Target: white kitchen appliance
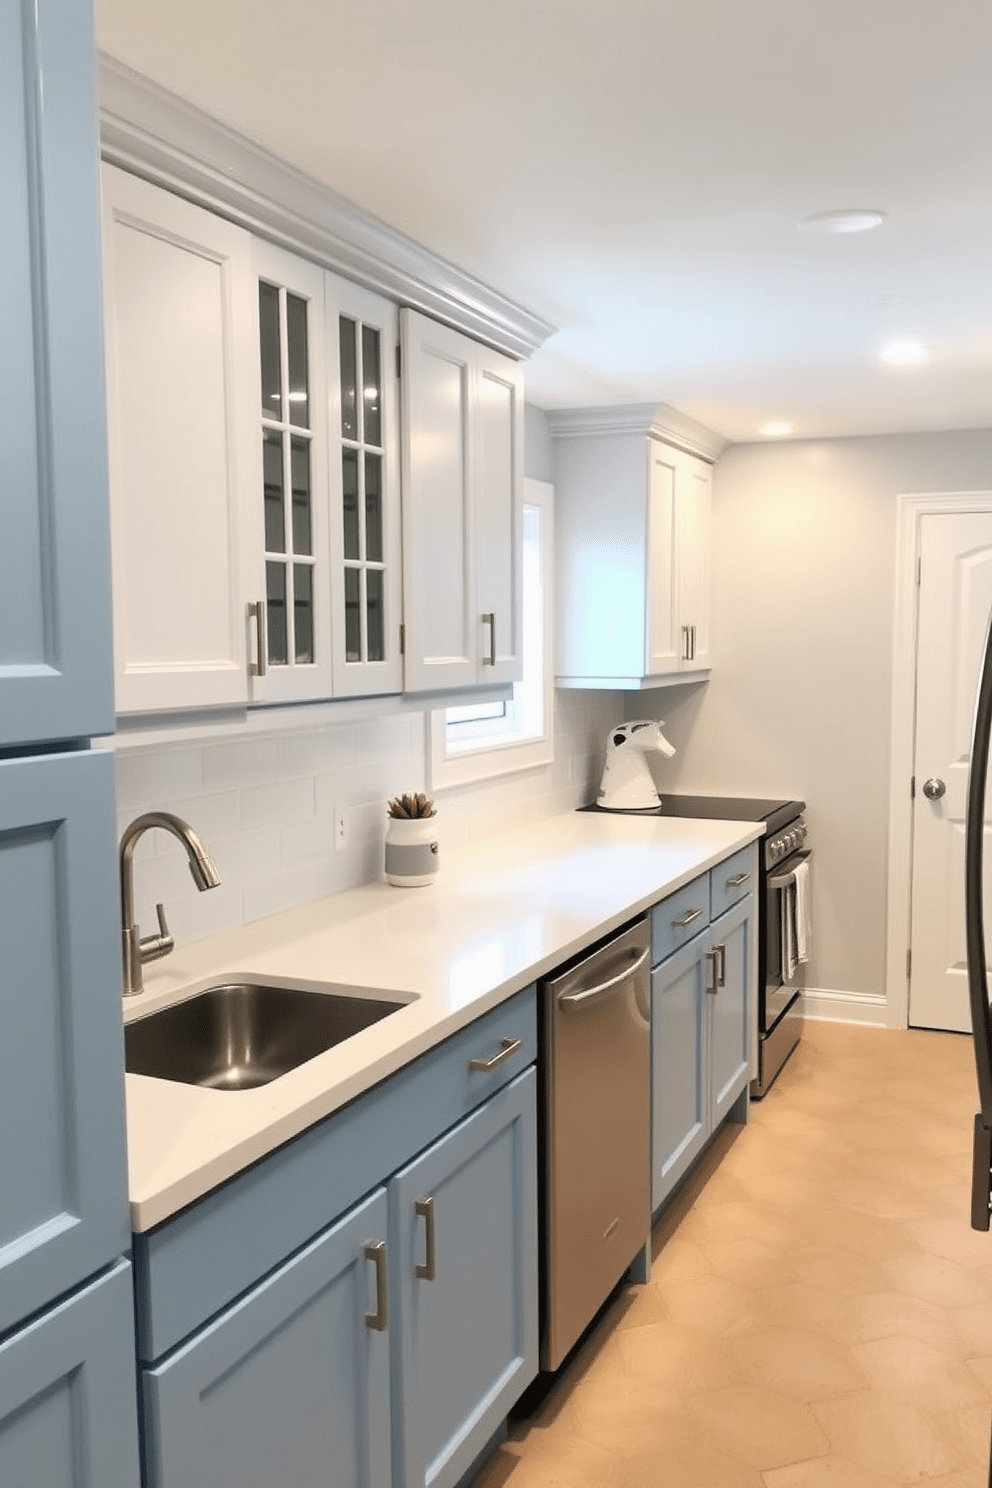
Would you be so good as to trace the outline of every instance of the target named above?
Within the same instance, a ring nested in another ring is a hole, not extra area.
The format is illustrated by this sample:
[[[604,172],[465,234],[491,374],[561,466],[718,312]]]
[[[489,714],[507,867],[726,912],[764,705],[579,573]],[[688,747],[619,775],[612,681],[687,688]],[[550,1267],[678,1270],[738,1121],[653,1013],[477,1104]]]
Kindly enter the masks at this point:
[[[624,811],[653,810],[658,807],[660,799],[646,758],[648,754],[659,753],[667,757],[675,756],[676,750],[662,732],[662,722],[643,720],[625,723],[612,729],[607,738],[606,760],[598,794],[598,804],[602,809]]]

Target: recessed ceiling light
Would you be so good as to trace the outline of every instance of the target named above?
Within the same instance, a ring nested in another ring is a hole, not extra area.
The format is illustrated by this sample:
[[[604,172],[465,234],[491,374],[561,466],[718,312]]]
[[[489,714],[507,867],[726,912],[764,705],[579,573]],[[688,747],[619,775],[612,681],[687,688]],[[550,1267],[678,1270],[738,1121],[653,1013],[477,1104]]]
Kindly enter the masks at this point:
[[[794,425],[784,421],[770,421],[761,426],[759,432],[762,436],[770,438],[782,438],[791,435],[794,431]]]
[[[879,354],[881,360],[889,364],[906,366],[920,364],[928,358],[928,349],[921,343],[910,340],[900,340],[893,342],[882,348]]]
[[[885,220],[886,214],[880,210],[863,208],[831,210],[813,214],[799,220],[798,229],[804,233],[824,235],[840,235],[864,232],[880,226]]]

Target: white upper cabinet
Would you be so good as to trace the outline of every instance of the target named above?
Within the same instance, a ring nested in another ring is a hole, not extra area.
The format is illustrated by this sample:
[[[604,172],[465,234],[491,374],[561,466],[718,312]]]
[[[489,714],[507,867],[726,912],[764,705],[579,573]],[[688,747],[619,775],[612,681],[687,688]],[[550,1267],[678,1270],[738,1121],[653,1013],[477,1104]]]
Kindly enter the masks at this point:
[[[574,410],[548,416],[553,431],[556,496],[556,681],[559,686],[640,689],[707,674],[710,666],[710,525],[713,469],[709,461],[656,437],[647,409]],[[701,431],[700,445],[716,454],[720,444]]]
[[[245,489],[260,435],[252,414],[257,404],[250,241],[244,230],[113,167],[103,166],[105,315],[112,533],[116,712],[156,712],[244,703],[248,697],[244,596]]]
[[[251,476],[245,521],[247,539],[246,612],[249,622],[249,665],[252,700],[274,702],[331,696],[332,674],[326,387],[324,364],[324,273],[320,268],[260,241],[252,241],[252,281],[255,304],[255,404],[254,459],[245,460]]]
[[[328,273],[325,277],[327,358],[329,367],[330,531],[334,696],[398,693],[403,684],[400,632],[402,602],[400,549],[401,541],[397,385],[394,368],[398,334],[398,311],[394,304]]]
[[[398,334],[397,307],[249,234],[220,217],[111,166],[103,167],[106,330],[112,492],[116,706],[119,715],[400,692],[402,687],[399,453],[395,356]]]
[[[521,614],[523,378],[521,364],[413,311],[401,311],[401,397],[404,548],[405,687],[408,692],[427,692],[513,682],[521,675]]]

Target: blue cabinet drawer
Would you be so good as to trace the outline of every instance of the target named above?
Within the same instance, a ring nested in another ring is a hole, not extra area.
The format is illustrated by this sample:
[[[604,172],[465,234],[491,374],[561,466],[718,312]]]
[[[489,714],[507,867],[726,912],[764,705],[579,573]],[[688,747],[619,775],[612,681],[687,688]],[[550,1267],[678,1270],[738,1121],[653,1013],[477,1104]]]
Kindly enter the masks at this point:
[[[715,919],[750,892],[754,892],[757,887],[757,849],[754,844],[750,844],[711,870],[711,917]]]
[[[710,916],[710,874],[705,873],[656,905],[651,912],[652,965],[658,963],[708,927]]]
[[[192,1333],[448,1129],[531,1064],[537,1056],[536,995],[533,985],[511,998],[343,1108],[157,1228],[134,1238],[139,1359],[150,1363]],[[472,1061],[491,1064],[489,1069],[469,1068]]]

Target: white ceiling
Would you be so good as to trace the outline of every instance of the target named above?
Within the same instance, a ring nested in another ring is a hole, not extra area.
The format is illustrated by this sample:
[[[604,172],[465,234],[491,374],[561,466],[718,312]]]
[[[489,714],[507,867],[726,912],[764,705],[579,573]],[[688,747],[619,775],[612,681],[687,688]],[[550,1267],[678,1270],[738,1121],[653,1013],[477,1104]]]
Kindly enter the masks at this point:
[[[663,401],[735,442],[754,439],[767,419],[791,421],[798,437],[992,426],[992,3],[988,0],[523,0],[378,0],[347,6],[336,0],[95,0],[100,48],[184,97],[560,327],[526,367],[527,399],[545,408],[601,403]],[[875,232],[825,238],[798,232],[797,220],[824,209],[878,207],[888,218]],[[894,337],[920,339],[931,351],[925,365],[898,368],[878,362],[879,346]]]

